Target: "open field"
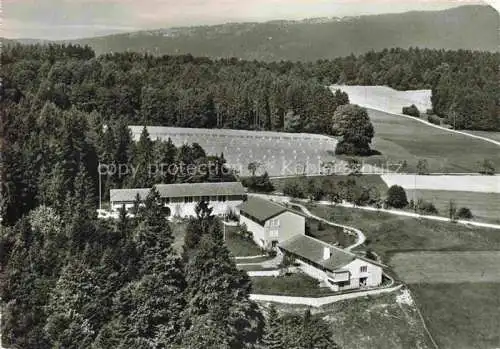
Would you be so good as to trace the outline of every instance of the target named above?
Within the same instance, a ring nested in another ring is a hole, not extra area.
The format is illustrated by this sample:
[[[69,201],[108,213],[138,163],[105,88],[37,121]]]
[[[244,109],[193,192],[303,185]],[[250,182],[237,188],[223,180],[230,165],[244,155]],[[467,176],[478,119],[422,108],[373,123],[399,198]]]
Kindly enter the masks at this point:
[[[482,283],[430,284],[422,283],[409,285],[412,292],[430,331],[440,349],[494,349],[500,347],[500,283]]]
[[[249,175],[248,164],[255,161],[261,164],[258,173],[265,171],[274,176],[289,175],[297,175],[305,173],[319,174],[322,162],[330,162],[336,159],[331,153],[335,150],[337,140],[331,137],[315,134],[293,133],[284,133],[265,131],[257,131],[217,129],[178,128],[172,127],[147,127],[151,139],[166,139],[171,138],[176,147],[186,143],[190,144],[195,142],[201,145],[206,152],[211,155],[223,153],[229,167],[238,170],[241,175]],[[130,126],[131,131],[134,139],[138,139],[142,130],[143,126]]]
[[[433,190],[410,190],[406,189],[408,200],[421,198],[427,201],[433,202],[440,214],[447,217],[450,200],[453,200],[457,207],[468,207],[474,216],[473,220],[497,224],[500,224],[500,193],[485,193],[461,191]]]
[[[334,338],[341,348],[366,349],[434,349],[430,340],[417,313],[415,306],[411,300],[407,298],[405,291],[401,290],[393,293],[354,299],[339,302],[318,308],[311,308],[313,316],[322,318],[331,324],[331,328],[334,333]],[[306,310],[306,306],[276,304],[277,310],[282,314],[302,312]]]
[[[308,205],[309,210],[314,214],[341,224],[349,225],[359,229],[366,235],[367,239],[364,245],[360,246],[361,249],[372,248],[386,263],[391,252],[412,251],[419,251],[423,250],[434,251],[452,250],[457,251],[500,251],[500,234],[498,230],[475,227],[469,227],[464,225],[395,215],[381,212],[372,212],[351,208]]]
[[[370,108],[386,110],[393,113],[401,113],[404,106],[409,106],[414,103],[421,113],[425,113],[427,109],[432,108],[431,97],[431,90],[421,90],[399,91],[386,86],[361,86],[333,85],[329,88],[333,90],[340,89],[348,93],[350,103],[357,104]]]
[[[387,186],[399,185],[408,190],[417,189],[452,191],[462,191],[484,193],[500,193],[500,176],[465,175],[464,176],[446,175],[423,175],[389,174],[381,175],[382,180],[384,180]]]
[[[468,131],[463,131],[470,134],[484,137],[489,138],[493,140],[500,141],[500,132],[488,131],[474,131],[466,130]]]
[[[500,251],[454,251],[436,252],[423,251],[419,252],[408,252],[396,253],[391,256],[390,262],[399,278],[408,284],[419,283],[453,283],[476,282],[500,282]]]
[[[488,158],[498,170],[500,166],[500,146],[481,140],[431,127],[411,118],[407,118],[392,114],[369,109],[368,113],[375,129],[375,136],[372,142],[372,148],[383,154],[362,159],[367,163],[377,164],[396,163],[406,160],[408,167],[407,172],[415,172],[418,160],[427,159],[429,171],[438,173],[455,172],[477,173],[479,167],[478,162]]]

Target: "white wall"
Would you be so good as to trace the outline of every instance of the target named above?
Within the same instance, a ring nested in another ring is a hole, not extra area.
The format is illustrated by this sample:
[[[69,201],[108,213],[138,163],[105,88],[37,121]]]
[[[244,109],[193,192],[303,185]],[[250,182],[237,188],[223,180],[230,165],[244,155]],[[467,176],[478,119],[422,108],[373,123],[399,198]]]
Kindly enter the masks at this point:
[[[281,242],[296,236],[305,234],[305,217],[288,211],[287,211],[265,222],[265,227],[267,230],[266,238],[269,244],[274,240]],[[279,222],[279,227],[271,226],[271,223],[274,219],[275,223],[277,219]],[[273,236],[270,232],[274,230],[275,232],[277,229],[277,236]]]
[[[190,217],[191,216],[196,217],[195,207],[199,202],[193,202],[189,203],[170,203],[165,205],[170,208],[170,216]],[[224,202],[216,201],[210,201],[208,206],[213,208],[213,214],[221,216],[225,214],[230,210],[236,211],[236,206],[240,205],[244,201],[239,200],[237,201],[228,201]],[[122,203],[111,202],[111,208],[114,212],[122,207]],[[125,204],[126,209],[133,207],[134,203]]]
[[[305,232],[305,217],[288,211],[266,221],[264,227],[244,216],[240,214],[240,224],[246,223],[247,229],[253,233],[254,240],[261,248],[270,248],[272,241],[276,241],[281,242],[291,238],[297,235],[303,235]]]
[[[300,269],[306,274],[320,281],[326,280],[328,277],[326,273],[322,270],[315,268],[315,267],[300,260],[296,260],[296,262],[300,265]]]
[[[189,216],[196,217],[195,209],[198,203],[199,202],[194,202],[190,203],[170,203],[165,205],[170,208],[170,216],[191,217]],[[215,215],[221,216],[225,214],[230,210],[235,210],[236,206],[240,205],[243,201],[239,200],[240,201],[228,201],[224,202],[212,201],[209,202],[209,207],[213,208],[212,214]]]
[[[351,284],[359,285],[359,278],[367,277],[367,281],[366,286],[369,287],[374,287],[380,285],[382,282],[382,268],[376,265],[372,264],[360,259],[356,259],[343,268],[349,270],[351,274]],[[367,272],[360,272],[361,266],[367,266]]]
[[[342,287],[337,285],[333,285],[328,282],[327,283],[333,291],[356,289],[360,287],[359,280],[360,277],[367,277],[366,287],[374,287],[379,286],[382,282],[382,268],[380,267],[360,259],[356,259],[342,268],[348,270],[350,274],[350,284]],[[326,272],[300,260],[295,261],[300,265],[300,269],[306,274],[320,281],[327,281],[327,279],[333,279],[333,277],[329,276]],[[361,273],[360,270],[361,266],[367,266],[367,272]]]
[[[240,214],[239,219],[240,225],[245,224],[247,228],[248,231],[252,232],[254,241],[255,241],[257,245],[263,248],[267,247],[266,246],[266,238],[264,230],[264,227],[260,226],[259,224]]]

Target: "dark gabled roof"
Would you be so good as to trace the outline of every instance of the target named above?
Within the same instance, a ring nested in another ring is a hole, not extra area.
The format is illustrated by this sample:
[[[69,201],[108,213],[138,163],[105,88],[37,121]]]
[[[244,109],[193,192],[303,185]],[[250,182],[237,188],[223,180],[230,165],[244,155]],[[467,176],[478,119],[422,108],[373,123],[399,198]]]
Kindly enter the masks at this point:
[[[273,202],[253,196],[249,196],[247,200],[240,205],[239,206],[240,212],[243,212],[261,222],[264,222],[288,210],[285,207]]]
[[[137,194],[139,194],[140,199],[144,201],[151,189],[149,188],[137,188],[133,189],[110,189],[110,202],[131,202],[135,201]]]
[[[353,254],[316,239],[305,235],[299,235],[284,241],[279,244],[279,247],[284,250],[290,252],[326,269],[332,271],[338,270],[345,266],[359,257]],[[326,260],[323,259],[323,255],[325,246],[329,248],[331,252],[331,257]]]
[[[240,182],[212,182],[210,183],[193,183],[171,184],[158,184],[156,187],[161,197],[180,197],[203,196],[232,195],[245,195],[246,193],[244,188]]]

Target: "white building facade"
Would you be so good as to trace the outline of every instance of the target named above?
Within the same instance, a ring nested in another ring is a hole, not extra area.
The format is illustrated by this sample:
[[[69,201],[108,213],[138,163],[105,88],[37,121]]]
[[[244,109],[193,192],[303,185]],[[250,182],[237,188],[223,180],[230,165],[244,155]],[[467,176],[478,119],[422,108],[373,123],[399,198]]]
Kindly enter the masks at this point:
[[[237,206],[243,203],[247,196],[245,189],[240,182],[216,182],[214,183],[193,183],[171,184],[159,184],[155,186],[159,193],[162,201],[168,212],[170,217],[174,217],[183,218],[196,216],[195,209],[196,205],[201,201],[207,201],[213,210],[211,214],[222,216],[237,211]],[[130,210],[134,205],[137,199],[144,201],[151,188],[141,188],[139,189],[114,189],[110,190],[110,202],[111,210],[116,212],[124,205],[127,210]]]
[[[376,287],[382,285],[383,268],[374,262],[361,257],[311,237],[303,235],[288,240],[279,245],[280,250],[285,254],[295,259],[304,273],[324,283],[334,291],[341,291]]]
[[[267,249],[275,248],[280,243],[295,236],[304,234],[305,228],[305,217],[287,210],[285,207],[269,201],[255,197],[249,197],[248,200],[239,206],[239,219],[240,225],[245,224],[248,231],[252,232],[254,241],[262,248]]]

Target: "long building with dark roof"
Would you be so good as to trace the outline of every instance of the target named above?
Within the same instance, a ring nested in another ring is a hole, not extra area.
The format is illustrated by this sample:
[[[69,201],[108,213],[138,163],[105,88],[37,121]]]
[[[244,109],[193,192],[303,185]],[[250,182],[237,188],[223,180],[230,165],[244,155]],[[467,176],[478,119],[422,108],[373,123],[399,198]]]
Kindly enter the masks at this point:
[[[305,215],[289,210],[280,204],[254,196],[249,196],[248,200],[239,206],[240,220],[241,225],[245,224],[248,230],[252,232],[254,241],[264,249],[274,249],[283,254],[287,255],[297,262],[303,272],[320,281],[335,291],[339,291],[363,288],[378,287],[382,282],[382,267],[374,261],[370,261],[351,252],[334,246],[305,234]]]
[[[315,278],[323,282],[333,290],[338,291],[348,290],[361,288],[378,287],[382,282],[382,267],[377,263],[358,256],[351,252],[331,245],[327,243],[312,237],[304,235],[298,235],[277,245],[279,249],[285,254],[291,257],[301,266],[301,270],[310,276]]]
[[[201,201],[208,201],[213,210],[213,214],[218,215],[223,215],[236,210],[237,206],[243,203],[247,196],[245,189],[240,182],[214,182],[212,183],[192,183],[170,184],[159,184],[155,185],[165,206],[168,207],[171,216],[176,217],[184,217],[195,216],[195,208],[197,203]],[[145,199],[151,188],[137,188],[133,189],[110,189],[110,200],[111,208],[114,212],[124,205],[128,209],[132,208],[137,198],[141,201]]]
[[[245,225],[250,232],[252,232],[254,241],[261,247],[265,249],[275,248],[280,243],[299,234],[303,234],[305,227],[305,217],[301,215],[291,212],[284,207],[276,203],[253,196],[249,196],[248,200],[243,203],[238,207],[240,216],[239,220],[241,225]]]

